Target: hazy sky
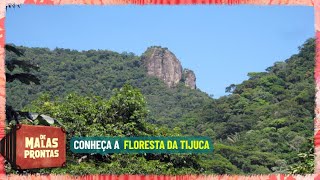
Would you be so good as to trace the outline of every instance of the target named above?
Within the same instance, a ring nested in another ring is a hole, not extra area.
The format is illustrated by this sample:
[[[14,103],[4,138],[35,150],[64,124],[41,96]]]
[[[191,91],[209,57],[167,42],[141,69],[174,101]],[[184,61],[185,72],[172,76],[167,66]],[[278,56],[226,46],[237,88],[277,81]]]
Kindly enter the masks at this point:
[[[277,61],[285,60],[298,51],[298,46],[302,45],[306,39],[314,36],[314,22],[313,7],[275,6],[215,6],[211,5],[181,6],[36,6],[24,5],[20,8],[8,9],[6,21],[7,42],[32,47],[48,47],[52,49],[56,47],[81,50],[98,49],[106,49],[120,52],[127,51],[139,55],[145,51],[148,46],[157,45],[169,48],[178,58],[184,67],[194,70],[197,77],[197,86],[202,90],[217,97],[225,95],[225,87],[233,83],[240,83],[247,78],[247,72],[263,71]]]

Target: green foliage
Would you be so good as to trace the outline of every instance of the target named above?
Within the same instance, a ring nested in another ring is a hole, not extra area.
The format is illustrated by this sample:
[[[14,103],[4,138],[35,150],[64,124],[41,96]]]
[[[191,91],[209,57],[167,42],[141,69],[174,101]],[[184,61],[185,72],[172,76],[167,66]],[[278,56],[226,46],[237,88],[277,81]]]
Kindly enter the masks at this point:
[[[81,136],[85,137],[90,136],[177,136],[181,135],[179,129],[175,128],[174,131],[164,128],[159,128],[144,121],[147,115],[147,107],[143,96],[140,91],[127,84],[125,84],[122,88],[114,90],[112,96],[107,100],[97,96],[89,97],[81,96],[73,93],[63,98],[52,98],[47,94],[43,95],[26,108],[27,111],[36,112],[54,117],[62,123],[68,132],[67,139],[67,152],[68,166],[63,168],[43,170],[36,170],[28,171],[28,173],[33,173],[37,172],[44,173],[68,173],[80,175],[85,174],[105,173],[120,174],[128,173],[133,174],[183,174],[189,172],[199,173],[200,169],[200,165],[197,161],[198,156],[194,155],[168,155],[162,154],[158,155],[152,154],[133,155],[125,154],[108,154],[104,155],[96,154],[73,154],[69,149],[69,142],[72,136]]]
[[[299,153],[298,156],[299,161],[296,163],[288,167],[288,171],[292,174],[312,174],[314,171],[315,166],[314,168],[315,163],[314,160],[315,158],[313,144],[313,139],[309,139],[308,144],[307,144],[310,149],[307,152]]]
[[[212,98],[200,90],[191,90],[181,83],[175,88],[169,88],[159,79],[148,76],[139,56],[129,53],[118,53],[100,50],[78,51],[67,49],[55,49],[18,47],[24,51],[23,57],[12,54],[6,58],[14,58],[19,61],[25,59],[41,68],[33,74],[40,79],[41,84],[37,86],[33,84],[22,86],[20,82],[15,81],[7,85],[8,102],[18,108],[27,107],[26,110],[48,115],[61,121],[70,131],[68,138],[72,136],[121,136],[150,135],[203,135],[211,137],[215,143],[215,150],[214,154],[198,155],[118,155],[114,154],[105,156],[95,155],[68,155],[68,167],[50,170],[49,172],[78,174],[95,173],[141,173],[164,174],[204,173],[231,174],[255,174],[311,172],[312,158],[304,154],[310,150],[307,139],[313,136],[314,101],[315,89],[313,76],[315,51],[314,39],[309,39],[299,48],[299,52],[283,62],[277,62],[263,72],[254,72],[248,73],[249,79],[239,84],[233,84],[226,88],[229,95],[216,99]],[[48,91],[58,98],[47,95]],[[31,104],[34,99],[38,100]]]
[[[5,63],[6,69],[11,73],[5,73],[6,77],[6,82],[8,83],[12,82],[16,80],[20,81],[21,83],[29,85],[32,81],[35,84],[39,85],[40,81],[36,76],[30,73],[33,70],[38,70],[38,67],[34,65],[27,61],[22,60],[18,60],[11,56],[10,55],[18,56],[19,57],[23,56],[23,52],[19,49],[12,45],[7,44],[6,43],[5,48],[8,54]],[[6,120],[8,124],[12,120],[16,121],[15,122],[14,124],[18,123],[19,119],[20,116],[24,116],[26,113],[15,110],[12,106],[6,104]],[[9,8],[11,7],[9,4]]]
[[[16,46],[8,45],[9,44],[5,45],[5,48],[8,53],[5,63],[7,70],[11,73],[6,73],[6,82],[12,82],[16,80],[18,80],[23,83],[26,84],[31,84],[31,82],[32,82],[38,85],[40,84],[40,80],[34,75],[30,73],[33,70],[37,70],[40,68],[39,67],[32,64],[28,61],[22,60],[17,60],[14,56],[20,57],[23,56],[23,52],[15,47]],[[20,68],[20,71],[15,69]]]

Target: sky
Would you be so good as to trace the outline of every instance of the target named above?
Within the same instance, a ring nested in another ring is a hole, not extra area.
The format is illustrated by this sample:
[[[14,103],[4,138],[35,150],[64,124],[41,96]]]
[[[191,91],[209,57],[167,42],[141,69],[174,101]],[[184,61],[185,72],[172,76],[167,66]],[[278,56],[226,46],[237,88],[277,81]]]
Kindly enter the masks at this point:
[[[140,56],[149,46],[155,45],[169,48],[181,62],[183,67],[194,71],[197,78],[197,87],[215,98],[226,95],[225,88],[231,84],[237,84],[247,79],[247,72],[261,72],[278,61],[283,61],[298,52],[298,48],[309,38],[314,37],[314,13],[312,7],[283,6],[250,6],[246,5],[234,6],[197,5],[179,6],[137,6],[131,5],[117,6],[43,6],[24,5],[20,8],[8,9],[6,16],[6,42],[31,47],[66,48],[79,50],[104,49],[120,52],[132,52]]]

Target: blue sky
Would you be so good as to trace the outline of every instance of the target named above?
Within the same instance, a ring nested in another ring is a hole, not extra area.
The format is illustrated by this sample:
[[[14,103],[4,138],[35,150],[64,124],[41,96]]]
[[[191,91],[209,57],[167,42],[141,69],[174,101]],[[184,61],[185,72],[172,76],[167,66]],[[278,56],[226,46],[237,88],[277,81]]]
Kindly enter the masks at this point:
[[[6,21],[6,42],[32,47],[48,47],[52,49],[56,47],[81,50],[98,49],[106,49],[120,52],[127,51],[139,55],[145,51],[148,46],[157,45],[169,48],[180,60],[184,68],[193,69],[197,77],[197,87],[209,94],[213,94],[215,98],[225,95],[225,88],[233,83],[240,83],[247,78],[247,73],[263,71],[277,61],[285,60],[298,51],[298,46],[302,45],[306,39],[314,36],[314,15],[312,7],[277,6],[206,6],[202,5],[190,6],[66,6],[38,6],[24,5],[20,8],[8,9]]]

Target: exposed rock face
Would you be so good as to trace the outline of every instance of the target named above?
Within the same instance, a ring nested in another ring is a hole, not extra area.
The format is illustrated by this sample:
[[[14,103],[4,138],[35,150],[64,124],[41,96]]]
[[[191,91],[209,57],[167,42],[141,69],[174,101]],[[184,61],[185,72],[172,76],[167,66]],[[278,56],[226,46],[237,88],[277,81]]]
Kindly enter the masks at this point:
[[[196,77],[193,71],[188,69],[186,69],[184,70],[185,84],[186,86],[191,88],[192,89],[196,89]]]
[[[149,47],[142,57],[142,60],[147,70],[148,75],[153,76],[155,76],[164,81],[167,86],[169,87],[173,87],[179,83],[182,77],[182,67],[180,62],[173,53],[168,50],[169,49],[158,47]]]
[[[164,81],[165,84],[169,87],[174,87],[180,82],[181,82],[183,75],[185,78],[185,85],[191,88],[191,89],[195,89],[196,87],[196,78],[194,72],[190,70],[185,70],[184,72],[180,62],[173,53],[166,48],[164,48],[157,46],[152,46],[154,47],[149,47],[146,51],[142,56],[142,61],[147,70],[148,75],[157,77],[158,78]]]

